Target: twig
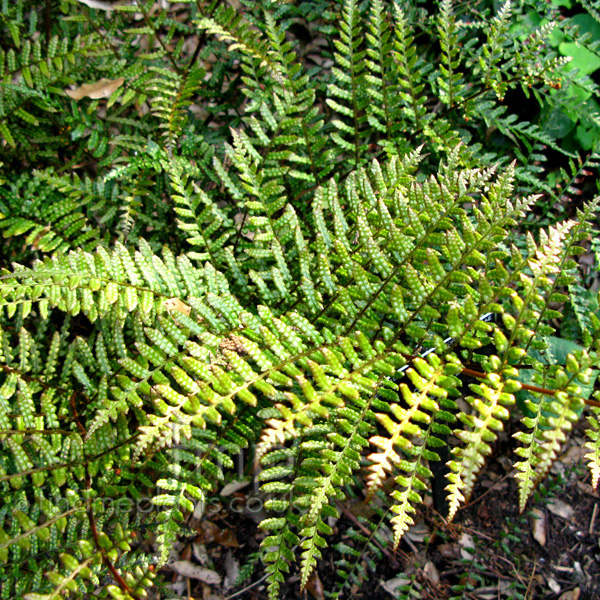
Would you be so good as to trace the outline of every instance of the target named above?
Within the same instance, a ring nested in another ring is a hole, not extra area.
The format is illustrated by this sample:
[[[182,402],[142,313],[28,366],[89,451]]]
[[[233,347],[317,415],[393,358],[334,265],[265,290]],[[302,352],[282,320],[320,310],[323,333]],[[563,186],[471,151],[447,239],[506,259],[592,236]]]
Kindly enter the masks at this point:
[[[548,389],[535,386],[523,383],[521,383],[521,389],[522,389],[550,396],[554,396],[557,390]],[[480,379],[487,379],[487,374],[469,369],[470,368],[463,368],[461,372],[472,377]],[[587,398],[581,398],[586,404],[592,406],[596,407],[600,407],[600,402]]]
[[[199,36],[197,44],[191,59],[186,69],[185,68],[184,76],[188,73],[198,58],[202,48],[206,42],[207,34],[206,30],[203,30],[202,34]],[[209,11],[207,18],[212,18],[215,11],[221,0],[216,0],[213,4]]]
[[[535,560],[534,563],[525,594],[525,599],[527,600],[528,597],[530,592],[531,586],[533,582],[537,567],[537,560]],[[530,597],[533,598],[533,596]]]
[[[77,391],[74,391],[71,395],[69,400],[73,413],[73,417],[78,428],[83,437],[87,436],[87,431],[79,419],[79,415],[76,408],[75,399],[77,395]]]
[[[497,560],[501,560],[509,564],[515,576],[520,582],[523,586],[525,586],[525,582],[519,573],[514,563],[509,560],[506,558],[498,554],[496,557]]]
[[[501,484],[511,475],[508,473],[498,481],[482,494],[474,500],[462,506],[457,510],[461,511],[472,506],[480,501]]]
[[[235,598],[263,582],[263,581],[267,579],[268,575],[269,574],[266,574],[258,580],[257,581],[250,584],[241,590],[231,595],[226,597],[224,600],[231,600]]]
[[[381,545],[376,539],[372,537],[372,532],[367,529],[341,502],[337,502],[337,507],[357,526],[368,536],[372,538],[372,540],[379,548],[384,554],[387,558],[392,559],[392,557],[388,550]]]
[[[86,511],[92,535],[96,548],[100,554],[103,562],[112,575],[114,579],[121,589],[128,594],[135,600],[141,600],[139,596],[134,592],[120,574],[112,562],[108,557],[104,548],[100,545],[98,533],[92,507],[92,498],[88,495],[86,502]],[[91,477],[89,473],[88,464],[85,465],[86,485],[86,489],[91,491]]]
[[[596,502],[594,505],[592,516],[589,527],[588,532],[589,535],[592,535],[594,529],[595,523],[596,518],[598,513],[598,505]]]
[[[471,533],[479,537],[491,542],[497,542],[496,538],[486,534],[479,530],[472,527],[464,526],[463,526],[461,530],[462,531],[467,533]]]
[[[178,75],[182,75],[182,68],[178,65],[176,61],[168,49],[160,35],[158,29],[155,29],[152,23],[149,18],[148,13],[144,9],[142,3],[139,3],[138,6],[141,14],[142,14],[144,21],[148,28],[152,30],[155,38],[158,42],[166,56],[169,61],[172,64],[175,71]]]

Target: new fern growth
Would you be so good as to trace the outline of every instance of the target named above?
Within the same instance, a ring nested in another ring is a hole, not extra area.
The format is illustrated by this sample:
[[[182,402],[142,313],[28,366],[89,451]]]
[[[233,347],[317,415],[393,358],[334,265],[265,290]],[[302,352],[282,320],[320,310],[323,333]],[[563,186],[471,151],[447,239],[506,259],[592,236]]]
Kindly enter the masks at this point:
[[[541,109],[565,100],[551,92],[565,63],[543,45],[552,27],[544,25],[525,40],[510,31],[521,15],[507,3],[483,31],[458,16],[450,0],[442,2],[432,22],[425,11],[382,0],[363,3],[347,0],[335,15],[328,2],[249,3],[236,12],[217,3],[185,3],[158,10],[151,1],[113,7],[109,18],[73,0],[62,4],[62,16],[43,15],[20,1],[0,6],[9,34],[3,37],[0,130],[7,151],[0,190],[0,228],[4,237],[0,281],[0,564],[2,597],[41,600],[94,593],[126,600],[144,598],[197,503],[204,502],[240,452],[252,446],[260,462],[261,493],[270,516],[263,521],[261,551],[271,599],[279,598],[287,572],[297,568],[303,588],[328,547],[333,524],[350,492],[385,498],[377,527],[390,527],[396,548],[427,493],[441,447],[451,444],[447,490],[450,520],[469,496],[499,433],[518,408],[521,416],[516,463],[520,510],[547,472],[574,422],[589,403],[588,460],[595,487],[600,477],[600,412],[591,396],[600,360],[600,320],[581,306],[584,283],[576,261],[594,230],[600,197],[590,198],[565,219],[539,208],[553,192],[539,158],[545,148],[561,148],[543,127]],[[289,28],[295,18],[328,32],[331,48],[321,61],[305,60]],[[362,552],[379,552],[372,539],[360,534],[354,547],[337,545],[345,571],[337,595],[363,579]],[[72,100],[63,89],[105,77],[125,80],[109,97]],[[553,355],[558,323],[567,308],[577,316],[578,337],[561,359]],[[535,94],[540,118],[524,122],[502,101],[511,94]],[[595,168],[594,155],[551,175],[569,193],[580,170]],[[149,495],[156,510],[150,517],[130,508]],[[156,556],[141,551],[143,530],[158,543]],[[525,227],[532,212],[547,219],[534,235]],[[382,490],[388,477],[396,483],[388,496]]]

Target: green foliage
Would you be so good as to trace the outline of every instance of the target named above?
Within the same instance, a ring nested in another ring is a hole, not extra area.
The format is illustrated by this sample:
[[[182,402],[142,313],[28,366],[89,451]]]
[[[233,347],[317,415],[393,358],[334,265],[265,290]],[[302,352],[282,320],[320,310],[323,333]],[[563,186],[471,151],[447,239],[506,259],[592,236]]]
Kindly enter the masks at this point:
[[[393,547],[400,543],[428,489],[442,446],[451,445],[447,491],[451,519],[470,494],[495,440],[517,405],[523,411],[516,464],[521,510],[549,468],[574,421],[580,417],[600,365],[600,319],[583,307],[587,284],[575,260],[592,236],[599,199],[577,187],[598,159],[563,150],[546,117],[582,85],[551,47],[553,24],[547,19],[523,37],[529,14],[507,4],[494,17],[482,6],[465,16],[448,0],[431,10],[384,1],[245,2],[237,12],[217,2],[182,2],[164,9],[149,0],[101,11],[73,0],[61,2],[58,15],[20,0],[0,3],[1,41],[0,133],[5,150],[0,189],[0,229],[5,240],[0,253],[0,566],[3,596],[40,600],[94,593],[119,599],[143,598],[197,503],[203,502],[239,453],[252,446],[262,467],[259,477],[267,511],[261,550],[271,598],[279,598],[285,578],[297,561],[303,587],[326,550],[340,504],[362,487],[385,503],[373,536],[388,526]],[[378,546],[362,533],[334,549],[343,578],[339,594],[366,577],[362,558],[377,561]],[[600,413],[589,411],[588,461],[595,486],[600,478]],[[561,312],[573,314],[573,346],[553,360]],[[315,59],[293,33],[298,21],[325,47]],[[555,199],[575,194],[586,201],[567,215],[551,208]],[[535,104],[528,121],[517,110],[521,97]],[[144,552],[143,534],[157,544],[156,556]],[[388,477],[396,482],[390,495],[381,491]],[[151,497],[152,514],[135,508]]]

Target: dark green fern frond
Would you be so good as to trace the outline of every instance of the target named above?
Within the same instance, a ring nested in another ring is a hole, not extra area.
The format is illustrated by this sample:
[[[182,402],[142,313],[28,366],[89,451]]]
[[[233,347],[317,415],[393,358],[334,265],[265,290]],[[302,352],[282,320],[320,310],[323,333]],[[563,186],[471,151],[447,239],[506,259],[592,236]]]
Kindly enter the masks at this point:
[[[424,93],[425,87],[425,77],[427,70],[426,64],[417,53],[414,33],[406,17],[405,13],[398,4],[394,2],[394,53],[399,80],[398,98],[402,103],[404,116],[417,132],[426,130],[425,120],[427,115],[431,119],[431,113],[427,114],[427,109],[424,101],[426,97]]]
[[[461,75],[459,69],[460,64],[458,24],[453,9],[451,0],[442,0],[440,4],[440,10],[438,18],[438,33],[441,47],[440,68],[440,74],[437,80],[440,90],[440,100],[449,107],[453,107],[455,103],[460,102],[462,94]]]
[[[202,30],[218,36],[222,40],[229,43],[229,51],[240,50],[245,57],[252,57],[266,67],[271,77],[276,81],[282,81],[281,66],[273,56],[267,44],[257,34],[243,18],[242,14],[238,14],[231,8],[218,10],[214,18],[203,18],[196,22],[197,26]]]
[[[182,75],[165,69],[153,69],[156,75],[146,88],[153,93],[150,101],[153,113],[160,119],[160,126],[164,134],[164,142],[168,153],[172,154],[175,142],[181,138],[181,134],[187,120],[186,110],[192,102],[199,88],[206,73],[205,69],[198,67],[194,67]]]
[[[539,7],[540,27],[531,29],[528,13],[503,5],[493,18],[446,0],[432,10],[384,0],[240,3],[121,3],[106,11],[73,1],[60,3],[55,14],[24,0],[0,5],[0,131],[5,149],[0,180],[0,390],[0,574],[3,596],[35,600],[96,595],[132,600],[144,598],[159,567],[243,451],[253,454],[266,515],[261,550],[270,600],[280,597],[290,573],[305,587],[323,559],[340,566],[339,595],[363,584],[406,534],[449,452],[448,498],[451,519],[468,496],[511,412],[521,412],[516,465],[520,509],[544,476],[591,395],[600,364],[600,324],[589,283],[594,269],[575,260],[584,250],[597,263],[600,247],[594,240],[598,200],[591,201],[596,154],[580,160],[581,139],[595,146],[597,87],[589,76],[569,70],[552,46],[562,34],[587,45],[594,57],[600,48],[566,23],[551,37],[555,8]],[[595,486],[600,476],[598,414],[589,414],[587,457]],[[372,519],[349,531],[344,521],[351,498],[363,502]],[[579,119],[573,98],[584,98],[590,111]],[[407,579],[403,596],[412,597],[420,587]],[[138,508],[149,497],[152,511]]]
[[[18,145],[27,147],[32,139],[46,137],[45,127],[51,123],[51,115],[59,111],[62,105],[60,89],[69,81],[70,74],[74,73],[90,58],[104,54],[106,50],[103,40],[95,34],[77,37],[74,41],[56,36],[51,39],[43,50],[41,40],[19,40],[19,50],[18,55],[13,48],[0,52],[0,63],[2,67],[0,74],[3,84],[0,88],[0,133],[8,145],[14,147]]]
[[[345,0],[340,17],[340,38],[336,44],[335,60],[337,65],[332,68],[333,82],[328,85],[327,105],[339,115],[331,123],[335,130],[331,135],[331,139],[337,146],[351,157],[353,166],[357,167],[365,150],[363,138],[365,117],[364,112],[369,98],[366,94],[364,78],[365,61],[365,51],[361,49],[362,40],[360,35],[362,18],[359,7],[355,0]]]
[[[331,595],[334,598],[346,597],[350,590],[354,588],[361,588],[372,572],[376,572],[381,561],[393,559],[389,544],[392,533],[387,526],[389,511],[382,510],[374,503],[367,507],[370,518],[363,516],[358,516],[356,525],[345,530],[345,540],[335,545],[334,549],[341,556],[336,561],[336,573],[338,580],[335,592]]]

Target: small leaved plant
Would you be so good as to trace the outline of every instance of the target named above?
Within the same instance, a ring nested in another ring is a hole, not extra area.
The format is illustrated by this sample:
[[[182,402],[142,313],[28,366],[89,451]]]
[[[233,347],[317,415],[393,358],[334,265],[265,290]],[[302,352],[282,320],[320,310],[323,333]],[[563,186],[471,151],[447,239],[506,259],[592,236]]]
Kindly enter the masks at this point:
[[[549,469],[569,431],[588,403],[587,460],[595,488],[600,478],[600,415],[594,383],[600,364],[600,319],[577,260],[597,230],[598,198],[578,184],[593,173],[598,156],[565,152],[547,125],[548,112],[563,110],[577,85],[597,93],[590,79],[569,68],[547,43],[558,14],[544,4],[539,28],[522,35],[527,13],[506,3],[494,16],[483,2],[465,16],[446,0],[433,8],[381,0],[242,2],[237,11],[218,1],[181,2],[162,9],[151,0],[115,5],[67,0],[37,5],[21,0],[0,2],[0,133],[4,150],[0,187],[0,229],[5,239],[0,254],[0,596],[40,600],[96,594],[121,600],[144,599],[196,503],[204,501],[242,450],[255,448],[266,511],[260,557],[266,570],[270,599],[279,598],[287,572],[297,568],[303,588],[329,543],[332,522],[349,493],[384,497],[380,523],[389,523],[397,547],[425,497],[443,446],[451,450],[446,487],[449,520],[469,496],[498,435],[511,415],[520,415],[516,468],[521,510]],[[340,563],[338,596],[363,577],[360,550]],[[157,510],[151,515],[121,508],[149,497]],[[558,208],[568,195],[586,200],[570,211]],[[158,544],[154,555],[141,551],[144,535]],[[580,116],[591,132],[599,123],[593,112]],[[531,119],[518,113],[519,98],[531,104]],[[569,340],[560,337],[566,314],[571,315]],[[550,156],[564,156],[560,170],[547,165]],[[312,49],[302,42],[297,27],[315,40]],[[381,491],[388,477],[395,482],[387,496]]]

